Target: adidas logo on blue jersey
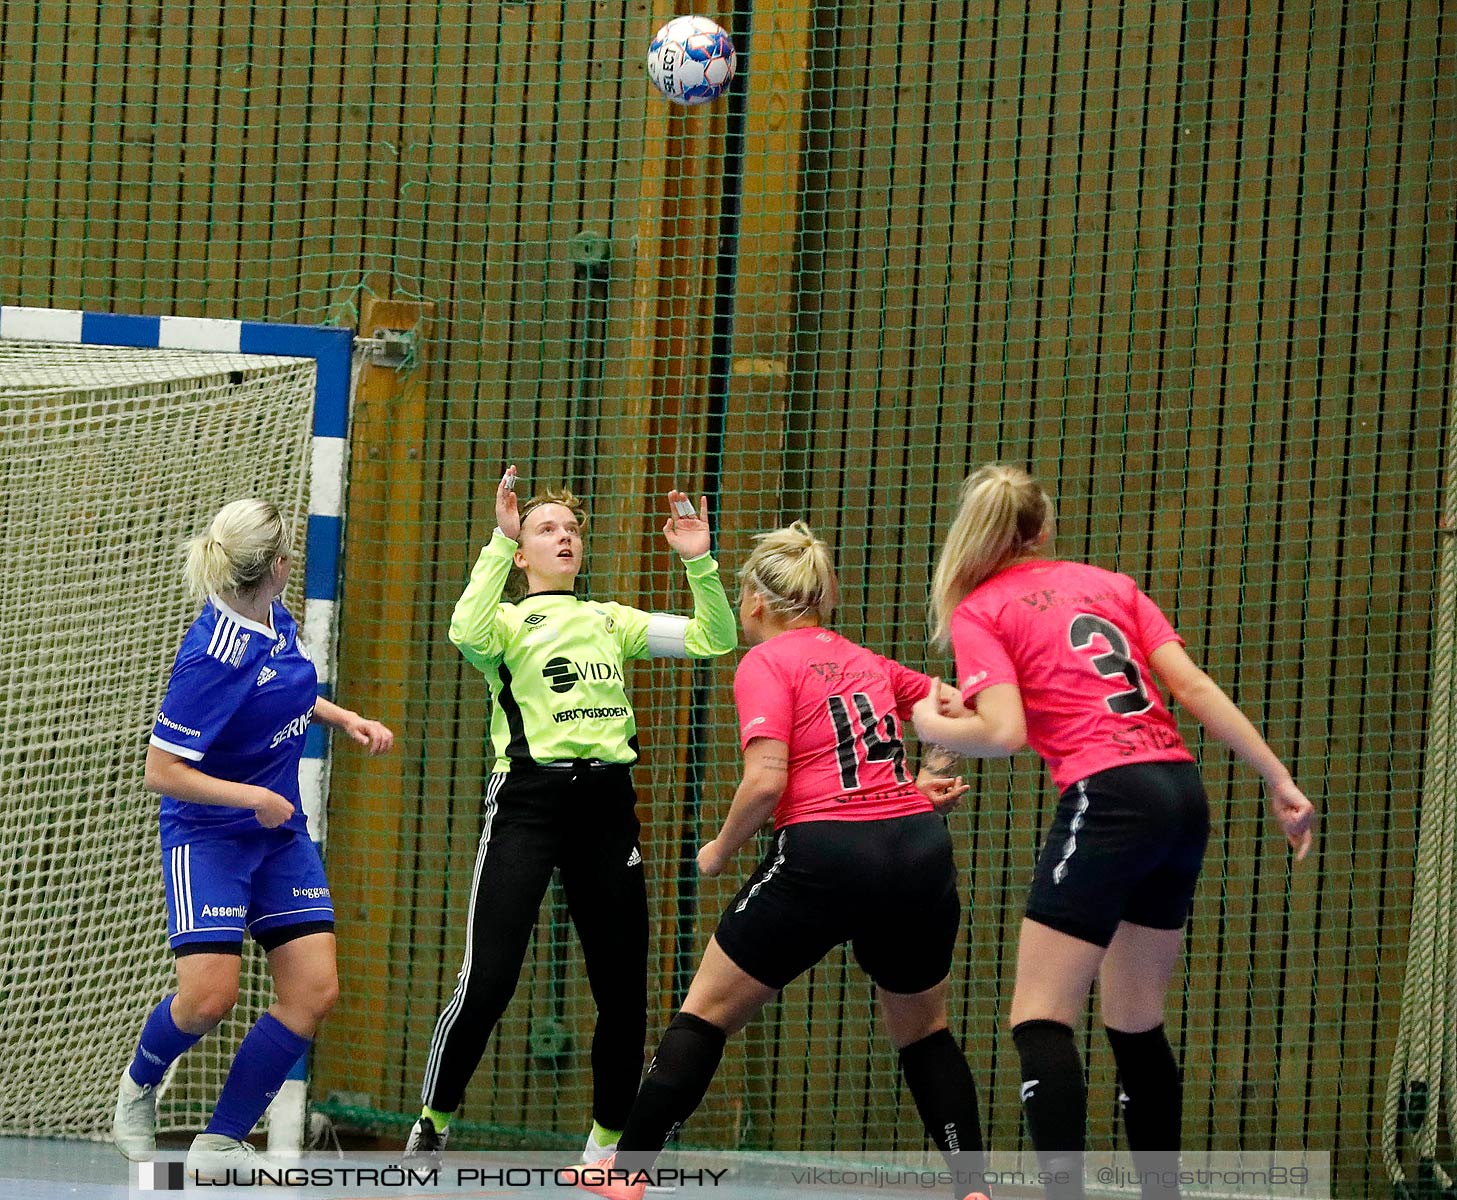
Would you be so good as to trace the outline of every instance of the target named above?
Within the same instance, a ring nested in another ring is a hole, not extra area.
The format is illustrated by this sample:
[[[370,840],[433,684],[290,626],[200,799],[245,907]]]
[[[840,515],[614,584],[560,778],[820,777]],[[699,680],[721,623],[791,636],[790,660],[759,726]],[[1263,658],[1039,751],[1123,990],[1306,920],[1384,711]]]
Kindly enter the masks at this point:
[[[257,677],[256,686],[262,686],[277,676],[277,672],[270,667],[264,666]]]

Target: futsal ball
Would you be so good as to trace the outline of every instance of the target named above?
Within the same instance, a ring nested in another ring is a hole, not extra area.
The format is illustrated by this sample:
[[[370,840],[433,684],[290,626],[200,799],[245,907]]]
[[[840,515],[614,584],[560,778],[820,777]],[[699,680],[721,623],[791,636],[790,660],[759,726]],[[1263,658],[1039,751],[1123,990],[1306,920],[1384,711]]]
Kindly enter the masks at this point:
[[[657,89],[671,101],[684,105],[698,105],[714,100],[725,91],[734,74],[736,62],[735,50],[727,32],[712,20],[698,16],[680,16],[668,22],[654,36],[649,46],[647,68],[650,79]]]

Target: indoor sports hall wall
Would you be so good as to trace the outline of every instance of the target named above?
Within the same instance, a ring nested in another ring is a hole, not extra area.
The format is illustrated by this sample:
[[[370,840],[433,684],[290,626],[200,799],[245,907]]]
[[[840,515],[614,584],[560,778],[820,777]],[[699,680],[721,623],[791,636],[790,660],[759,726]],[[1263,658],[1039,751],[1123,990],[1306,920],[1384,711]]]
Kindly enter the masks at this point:
[[[668,7],[496,2],[174,4],[15,0],[0,9],[0,302],[100,310],[414,327],[416,358],[357,405],[338,675],[340,699],[390,720],[401,737],[394,758],[367,763],[336,747],[328,844],[345,995],[316,1049],[312,1097],[337,1119],[403,1138],[437,1010],[454,984],[479,825],[487,718],[484,683],[444,638],[450,611],[493,520],[492,491],[506,461],[519,463],[525,492],[563,482],[590,499],[590,590],[645,607],[684,608],[688,592],[656,532],[669,486],[710,493],[725,572],[738,568],[753,533],[802,516],[835,544],[845,593],[839,629],[915,666],[950,668],[925,642],[926,581],[958,483],[989,458],[1028,463],[1059,496],[1062,551],[1131,572],[1169,612],[1196,654],[1257,720],[1324,812],[1316,856],[1296,870],[1263,822],[1255,778],[1217,746],[1201,752],[1218,819],[1171,1024],[1186,1077],[1185,1145],[1334,1149],[1341,1195],[1383,1195],[1382,1112],[1406,962],[1421,789],[1457,280],[1457,12],[1435,0],[1293,5],[1033,0],[1028,4],[773,0],[714,11],[739,43],[740,78],[709,111],[672,112],[648,87],[641,59]],[[856,1152],[920,1144],[920,1128],[855,968],[834,956],[740,1038],[686,1142]],[[730,662],[639,667],[633,679],[645,753],[638,773],[656,923],[657,1036],[737,878],[699,882],[685,866],[728,802],[736,772]],[[973,768],[973,793],[952,821],[970,894],[953,1010],[984,1096],[992,1146],[1020,1144],[1017,1074],[1005,1020],[1020,903],[1051,790],[1033,761]],[[462,1142],[574,1145],[588,1128],[590,1004],[560,900],[551,898],[515,1000],[466,1098]],[[1110,1053],[1087,1039],[1093,1147],[1118,1140]]]

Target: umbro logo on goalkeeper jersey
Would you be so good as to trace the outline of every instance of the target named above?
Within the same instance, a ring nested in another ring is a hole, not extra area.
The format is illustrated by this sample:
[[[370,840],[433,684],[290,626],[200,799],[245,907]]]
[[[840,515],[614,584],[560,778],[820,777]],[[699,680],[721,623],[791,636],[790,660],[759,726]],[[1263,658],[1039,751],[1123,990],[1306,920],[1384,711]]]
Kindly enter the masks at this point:
[[[277,673],[274,669],[264,666],[257,677],[256,686],[260,687],[264,685],[272,679],[276,677]]]
[[[543,622],[547,619],[545,615],[538,613],[533,613],[525,618],[523,622],[524,626],[532,627]]]

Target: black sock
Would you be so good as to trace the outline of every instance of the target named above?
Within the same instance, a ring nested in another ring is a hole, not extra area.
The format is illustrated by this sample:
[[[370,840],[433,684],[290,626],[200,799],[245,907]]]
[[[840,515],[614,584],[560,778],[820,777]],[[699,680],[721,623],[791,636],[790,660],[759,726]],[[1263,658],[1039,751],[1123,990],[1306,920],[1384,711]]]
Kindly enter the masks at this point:
[[[1047,1200],[1080,1200],[1085,1195],[1082,1176],[1086,1123],[1086,1085],[1072,1029],[1059,1021],[1031,1020],[1016,1025],[1011,1032],[1021,1061],[1021,1095],[1025,1119],[1042,1171],[1060,1179],[1047,1185]]]
[[[971,1192],[985,1192],[985,1161],[976,1090],[972,1074],[958,1043],[947,1029],[942,1029],[899,1050],[901,1068],[925,1127],[951,1169],[955,1196],[960,1200]]]
[[[668,1139],[701,1103],[722,1058],[727,1036],[722,1029],[692,1014],[680,1012],[670,1021],[649,1067],[618,1144],[617,1163],[626,1169],[649,1171]]]
[[[1177,1183],[1178,1155],[1182,1125],[1181,1086],[1177,1062],[1162,1025],[1146,1031],[1133,1033],[1106,1028],[1105,1032],[1114,1053],[1120,1085],[1120,1101],[1127,1138],[1136,1169],[1140,1173],[1143,1200],[1172,1200],[1180,1195]]]

